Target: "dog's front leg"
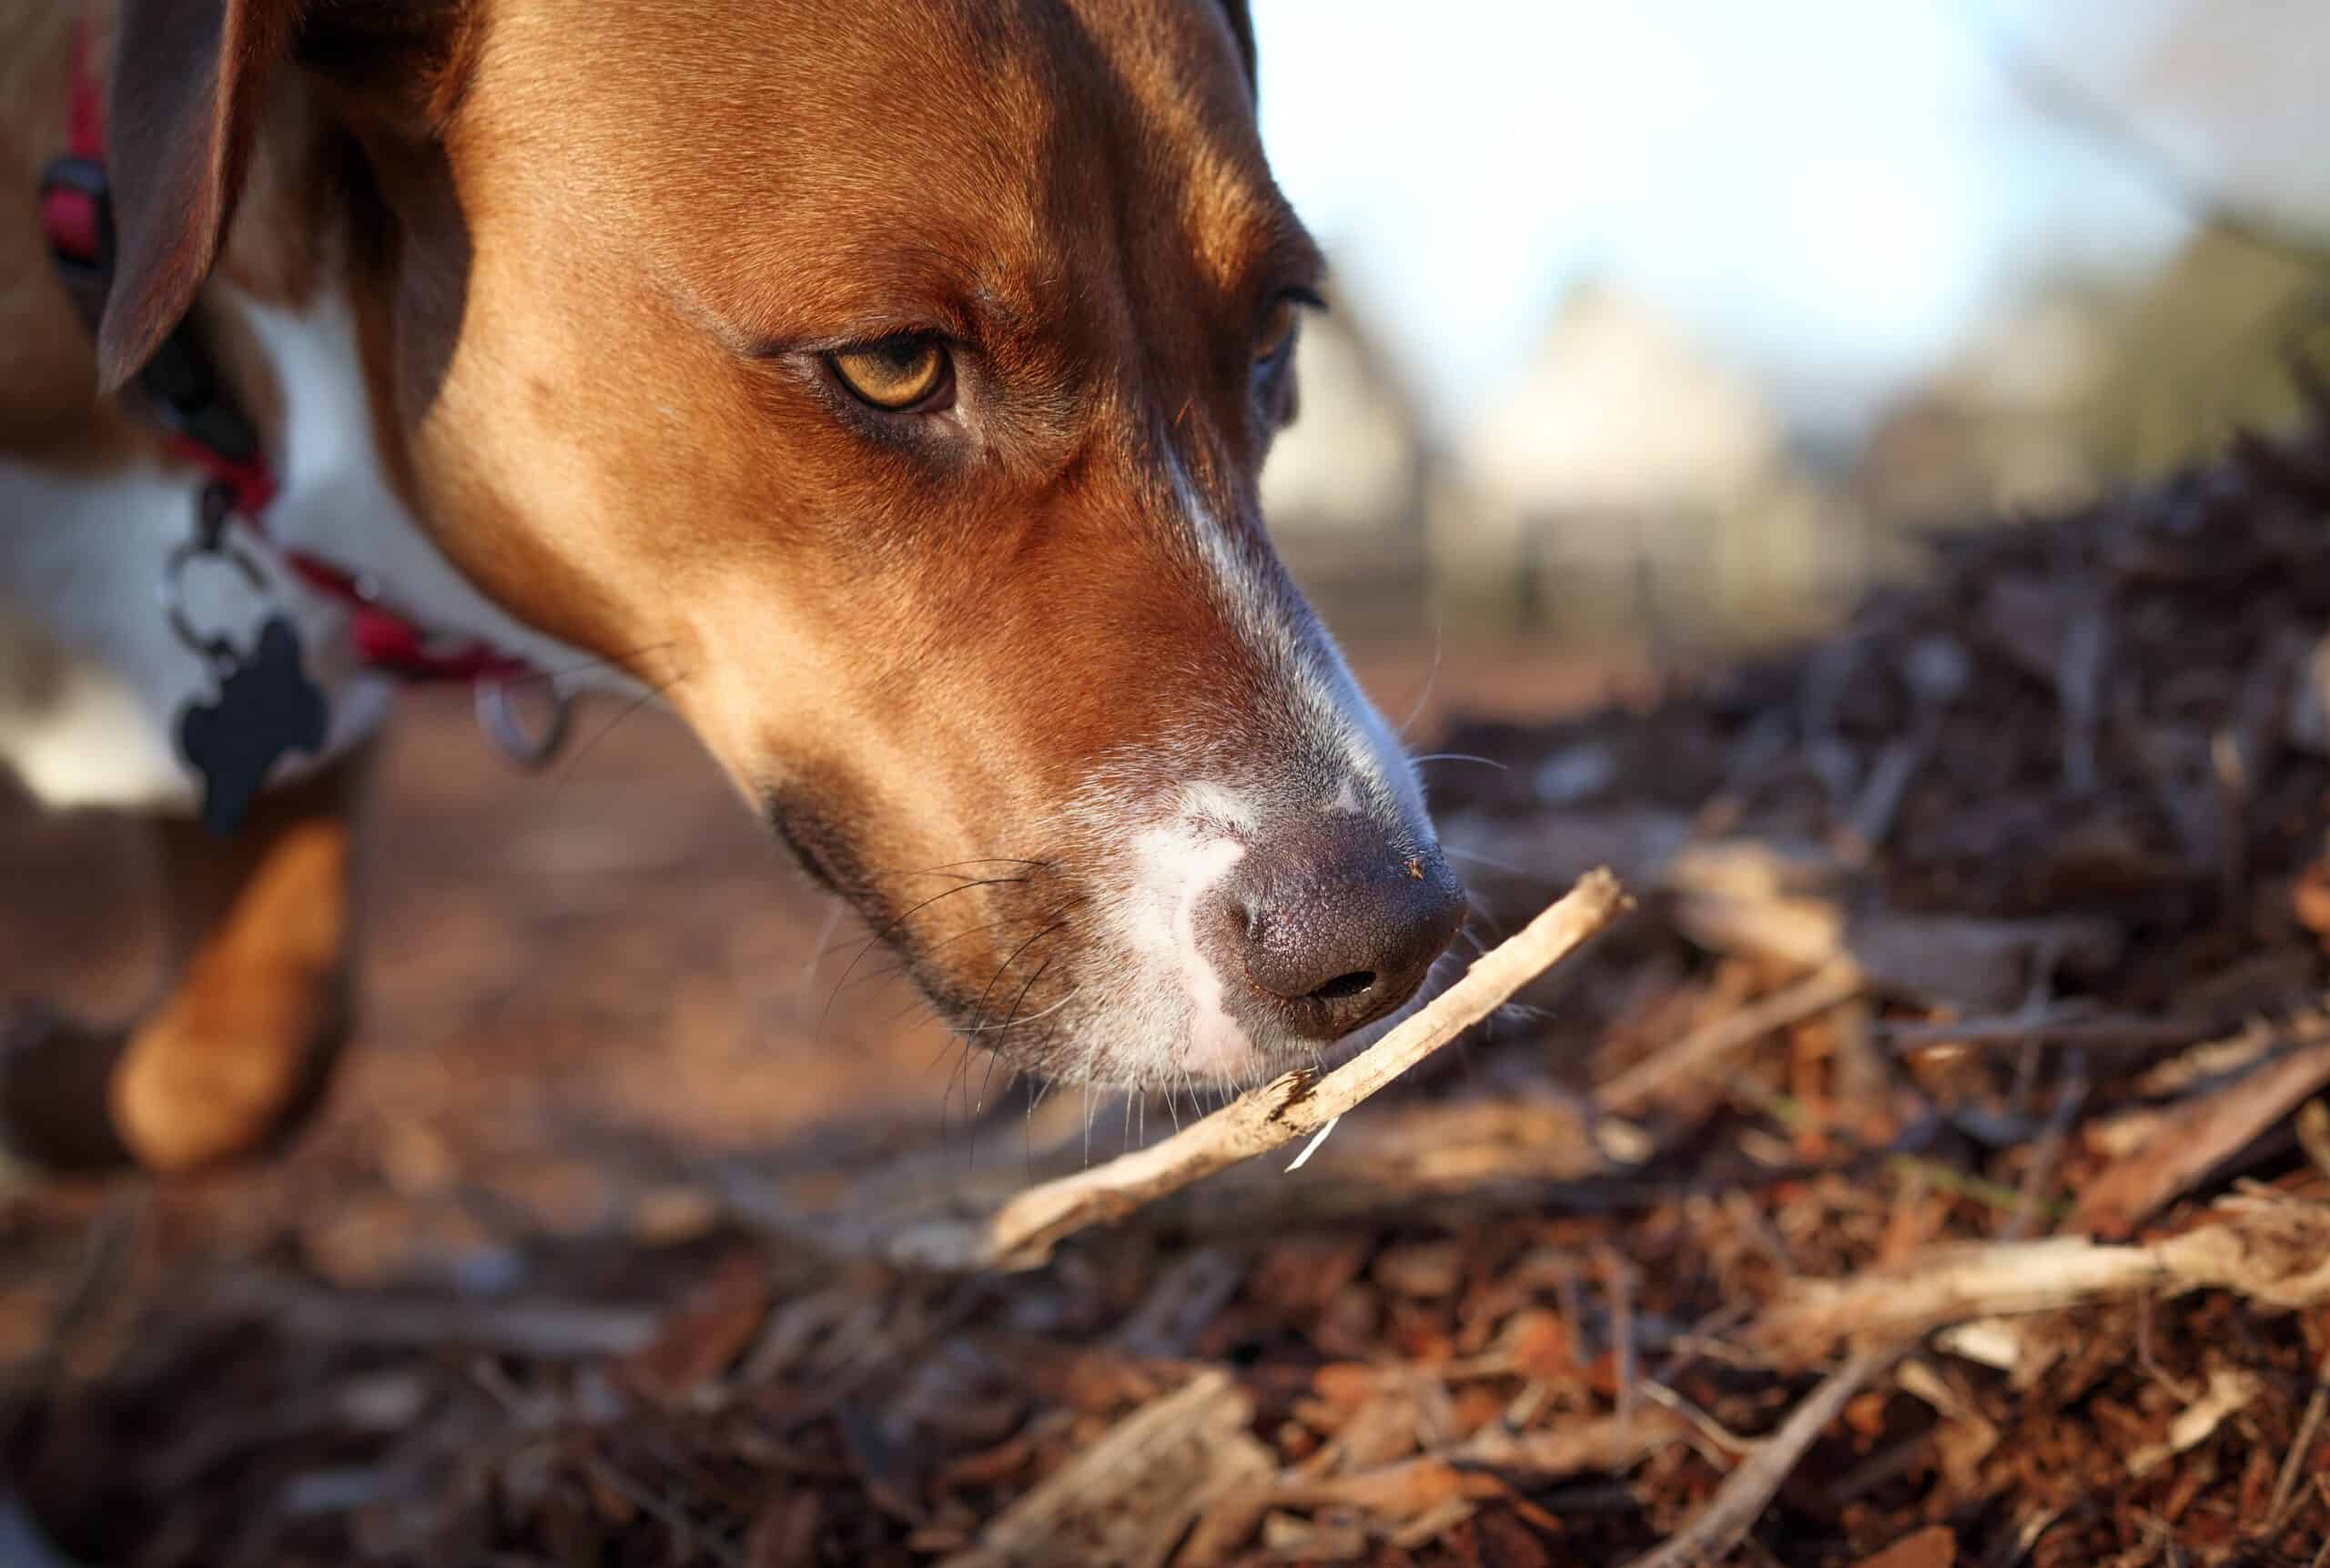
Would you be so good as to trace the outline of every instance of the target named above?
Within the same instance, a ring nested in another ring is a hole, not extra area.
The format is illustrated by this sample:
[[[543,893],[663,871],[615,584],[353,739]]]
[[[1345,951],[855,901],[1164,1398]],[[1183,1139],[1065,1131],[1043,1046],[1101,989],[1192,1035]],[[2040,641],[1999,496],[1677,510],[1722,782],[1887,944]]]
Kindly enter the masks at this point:
[[[159,1001],[129,1028],[101,1032],[43,1014],[16,1020],[0,1059],[0,1136],[14,1153],[48,1168],[85,1170],[131,1163],[161,1171],[187,1170],[266,1148],[315,1102],[350,1019],[355,814],[368,769],[366,747],[316,774],[263,793],[235,835],[218,838],[196,823],[171,819],[158,827],[172,936],[169,974]]]

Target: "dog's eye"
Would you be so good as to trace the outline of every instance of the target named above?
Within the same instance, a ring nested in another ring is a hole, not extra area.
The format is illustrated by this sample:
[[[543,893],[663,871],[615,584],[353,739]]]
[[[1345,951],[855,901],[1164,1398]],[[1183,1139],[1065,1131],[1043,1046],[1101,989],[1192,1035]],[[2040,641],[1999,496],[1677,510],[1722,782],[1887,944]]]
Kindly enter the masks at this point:
[[[1312,291],[1298,289],[1281,294],[1272,301],[1255,335],[1251,370],[1252,392],[1264,428],[1272,432],[1292,422],[1296,400],[1292,359],[1302,309],[1323,309],[1323,301]]]
[[[1254,362],[1258,368],[1271,366],[1284,355],[1293,339],[1298,320],[1298,300],[1290,296],[1282,296],[1274,302],[1259,332],[1253,353]]]
[[[951,387],[951,361],[946,347],[937,338],[927,335],[905,335],[859,348],[836,351],[826,357],[833,372],[848,391],[871,407],[888,412],[921,411],[935,409]]]

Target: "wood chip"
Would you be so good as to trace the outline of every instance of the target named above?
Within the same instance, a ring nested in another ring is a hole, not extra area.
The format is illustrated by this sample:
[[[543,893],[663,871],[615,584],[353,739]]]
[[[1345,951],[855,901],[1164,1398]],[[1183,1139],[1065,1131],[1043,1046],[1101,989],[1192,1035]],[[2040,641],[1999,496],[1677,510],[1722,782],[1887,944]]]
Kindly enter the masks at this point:
[[[2175,1455],[2191,1451],[2213,1436],[2224,1421],[2255,1401],[2264,1386],[2255,1374],[2232,1367],[2215,1369],[2202,1397],[2179,1412],[2172,1422],[2166,1441],[2129,1453],[2127,1463],[2131,1474],[2141,1478]]]
[[[1227,1373],[1211,1369],[1131,1414],[988,1524],[972,1548],[946,1560],[947,1568],[1012,1568],[1037,1563],[1087,1563],[1097,1568],[1156,1568],[1168,1559],[1190,1524],[1231,1488],[1270,1472],[1271,1457],[1250,1433],[1252,1405]]]
[[[2330,1082],[2330,1037],[2312,1041],[2217,1091],[2179,1106],[2157,1124],[2139,1148],[2083,1185],[2069,1228],[2110,1239],[2127,1235],[2146,1219],[2189,1190]]]
[[[1959,1560],[1955,1533],[1947,1526],[1936,1525],[1914,1533],[1856,1564],[1854,1568],[1954,1568]]]

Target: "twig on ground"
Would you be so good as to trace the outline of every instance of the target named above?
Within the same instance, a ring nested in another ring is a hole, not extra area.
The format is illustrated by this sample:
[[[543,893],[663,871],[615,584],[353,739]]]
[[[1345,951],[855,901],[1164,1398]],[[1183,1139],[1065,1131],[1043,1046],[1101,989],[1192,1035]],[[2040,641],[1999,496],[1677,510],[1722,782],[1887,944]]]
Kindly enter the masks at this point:
[[[1610,1312],[1613,1328],[1616,1391],[1616,1417],[1623,1429],[1634,1418],[1638,1401],[1634,1270],[1626,1259],[1614,1251],[1604,1256],[1604,1273],[1610,1297]]]
[[[1271,1455],[1249,1433],[1252,1403],[1224,1371],[1211,1369],[1136,1411],[987,1525],[975,1546],[947,1559],[947,1568],[992,1568],[1033,1562],[1083,1562],[1162,1565],[1191,1522],[1233,1487],[1268,1477]]]
[[[1215,1171],[1301,1138],[1343,1115],[1502,1004],[1509,996],[1604,928],[1627,903],[1617,878],[1606,870],[1590,873],[1568,894],[1510,939],[1483,956],[1446,992],[1354,1058],[1323,1077],[1310,1069],[1288,1073],[1154,1146],[1019,1193],[983,1225],[926,1225],[897,1239],[893,1249],[902,1261],[939,1268],[1029,1268],[1046,1261],[1059,1240],[1085,1228],[1121,1218]]]
[[[1968,1320],[2034,1312],[2157,1291],[2171,1295],[2204,1287],[2228,1290],[2269,1306],[2293,1310],[2330,1301],[2330,1214],[2315,1205],[2254,1196],[2228,1199],[2206,1222],[2183,1234],[2147,1245],[2113,1245],[2080,1238],[1936,1246],[1896,1267],[1874,1269],[1848,1280],[1801,1282],[1748,1331],[1748,1340],[1788,1361],[1813,1359],[1849,1336],[1914,1334]]]
[[[231,1280],[218,1295],[221,1307],[261,1314],[291,1337],[326,1343],[364,1343],[399,1347],[449,1345],[471,1346],[545,1358],[574,1358],[636,1353],[653,1341],[660,1317],[652,1309],[557,1300],[491,1301],[447,1300],[412,1293],[373,1295],[338,1293],[295,1280],[256,1273]]]
[[[2278,1476],[2266,1515],[2264,1533],[2269,1536],[2282,1528],[2294,1498],[2298,1477],[2303,1473],[2325,1413],[2330,1413],[2330,1355],[2325,1355],[2317,1365],[2315,1387],[2305,1407],[2289,1451]]]
[[[2029,1235],[2044,1210],[2044,1190],[2052,1181],[2064,1146],[2090,1088],[2083,1054],[2075,1050],[2067,1053],[2065,1071],[2047,1123],[2034,1149],[2019,1192],[2017,1205],[2000,1239],[2011,1241]]]
[[[2084,1185],[2072,1228],[2105,1236],[2121,1236],[2193,1187],[2330,1082],[2330,1040],[2320,1018],[2309,1019],[2315,1037],[2283,1058],[2261,1067],[2213,1094],[2188,1101],[2171,1111],[2139,1148]]]
[[[2153,1017],[2066,1007],[2038,1018],[2021,1015],[1960,1020],[1890,1021],[1878,1023],[1874,1029],[1896,1051],[1905,1052],[1941,1046],[1964,1047],[2020,1047],[2031,1042],[2095,1049],[2135,1051],[2171,1048],[2194,1044],[2224,1031],[2234,1020],[2214,1017]]]
[[[1861,990],[1865,982],[1857,964],[1839,956],[1793,986],[1715,1019],[1613,1078],[1596,1096],[1602,1106],[1615,1114],[1636,1117],[1647,1108],[1666,1086],[1681,1077],[1703,1074],[1712,1064],[1776,1030],[1849,1000]]]
[[[1899,1341],[1859,1348],[1792,1412],[1780,1427],[1726,1479],[1704,1510],[1684,1530],[1650,1553],[1634,1560],[1628,1568],[1693,1568],[1717,1561],[1737,1544],[1761,1514],[1809,1446],[1859,1391],[1886,1368],[1902,1351]]]

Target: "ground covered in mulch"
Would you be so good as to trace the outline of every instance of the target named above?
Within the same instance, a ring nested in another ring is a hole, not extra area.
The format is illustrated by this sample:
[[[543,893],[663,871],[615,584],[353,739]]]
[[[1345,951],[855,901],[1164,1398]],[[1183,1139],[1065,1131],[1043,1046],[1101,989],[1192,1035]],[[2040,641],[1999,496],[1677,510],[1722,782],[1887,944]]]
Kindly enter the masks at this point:
[[[1046,1269],[1007,1276],[931,1276],[878,1260],[905,1218],[967,1209],[1086,1156],[1094,1109],[1050,1101],[967,1138],[845,1140],[811,1163],[738,1153],[680,1162],[616,1230],[552,1232],[476,1206],[492,1244],[351,1281],[291,1219],[243,1223],[234,1248],[176,1246],[188,1207],[130,1189],[16,1201],[0,1256],[46,1280],[41,1332],[9,1382],[18,1482],[86,1560],[147,1564],[1012,1563],[1751,1563],[1863,1568],[2330,1562],[2330,435],[2268,446],[2077,516],[1952,535],[1925,585],[1879,595],[1823,643],[1554,726],[1460,725],[1432,749],[1494,762],[1433,765],[1435,807],[1476,888],[1484,944],[1598,863],[1616,868],[1640,907],[1464,1047],[1351,1116],[1299,1173],[1263,1159],[1067,1245]],[[1099,1108],[1109,1154],[1120,1121],[1154,1131],[1190,1107]]]

